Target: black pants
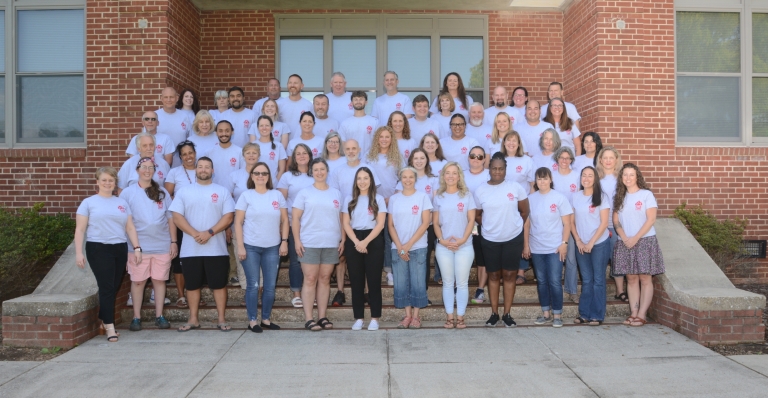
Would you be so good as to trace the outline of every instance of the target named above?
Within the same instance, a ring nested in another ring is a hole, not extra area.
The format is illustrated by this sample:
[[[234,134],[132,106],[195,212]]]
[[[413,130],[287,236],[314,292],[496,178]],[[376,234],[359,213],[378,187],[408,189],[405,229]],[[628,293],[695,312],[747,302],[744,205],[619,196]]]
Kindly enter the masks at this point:
[[[427,235],[428,241],[426,263],[426,285],[428,290],[430,276],[430,267],[431,259],[436,247],[436,236],[433,225],[430,225],[427,230]],[[434,259],[434,280],[436,281],[442,279],[440,273],[439,266],[436,256]]]
[[[97,281],[99,301],[99,312],[98,317],[102,320],[104,324],[110,324],[114,323],[115,304],[116,295],[121,283],[126,270],[128,249],[127,243],[111,244],[106,244],[94,242],[86,242],[85,249],[87,259],[90,267]]]
[[[382,232],[367,245],[367,254],[359,253],[355,248],[350,238],[346,240],[344,252],[346,257],[351,287],[354,319],[364,319],[364,295],[366,280],[368,284],[368,298],[372,318],[380,318],[382,310],[381,278],[384,259],[384,237]],[[354,230],[357,240],[363,240],[370,234],[371,230]]]

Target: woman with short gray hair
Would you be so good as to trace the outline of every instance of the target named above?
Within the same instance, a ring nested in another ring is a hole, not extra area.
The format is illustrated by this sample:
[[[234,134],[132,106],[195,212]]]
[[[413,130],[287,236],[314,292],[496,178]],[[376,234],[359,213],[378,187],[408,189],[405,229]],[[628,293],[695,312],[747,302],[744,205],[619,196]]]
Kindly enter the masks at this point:
[[[216,108],[209,111],[214,120],[218,122],[219,118],[223,113],[229,109],[229,105],[228,92],[225,90],[217,90],[214,96],[214,104]]]

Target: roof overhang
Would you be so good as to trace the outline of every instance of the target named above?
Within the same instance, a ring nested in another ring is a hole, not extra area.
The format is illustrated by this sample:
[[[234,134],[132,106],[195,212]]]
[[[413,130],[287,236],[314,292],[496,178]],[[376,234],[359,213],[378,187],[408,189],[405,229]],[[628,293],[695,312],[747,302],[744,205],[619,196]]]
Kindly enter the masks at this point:
[[[359,0],[355,1],[345,0],[326,0],[322,2],[318,2],[303,0],[190,0],[199,10],[314,10],[318,9],[339,10],[371,9],[382,10],[466,10],[489,11],[509,11],[522,10],[545,11],[563,11],[573,0],[477,0],[467,1],[445,0],[377,0],[373,1]]]

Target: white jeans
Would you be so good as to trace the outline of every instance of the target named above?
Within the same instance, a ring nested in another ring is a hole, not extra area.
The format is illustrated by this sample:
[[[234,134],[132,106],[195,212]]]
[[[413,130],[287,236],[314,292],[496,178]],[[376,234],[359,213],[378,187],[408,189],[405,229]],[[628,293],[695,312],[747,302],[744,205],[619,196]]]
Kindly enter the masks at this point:
[[[453,306],[455,297],[458,316],[464,316],[468,301],[469,296],[468,287],[468,282],[470,271],[474,258],[474,250],[471,244],[466,245],[460,248],[455,252],[448,249],[441,244],[436,244],[435,254],[442,275],[443,287],[442,292],[445,309],[447,314],[453,314],[454,311]],[[454,282],[457,290],[454,298]]]

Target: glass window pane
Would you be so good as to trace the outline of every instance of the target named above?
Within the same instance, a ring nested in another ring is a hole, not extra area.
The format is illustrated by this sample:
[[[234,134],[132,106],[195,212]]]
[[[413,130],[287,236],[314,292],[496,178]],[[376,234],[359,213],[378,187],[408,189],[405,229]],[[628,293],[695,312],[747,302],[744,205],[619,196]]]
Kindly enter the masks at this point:
[[[467,91],[467,95],[468,95],[473,98],[473,102],[478,102],[485,105],[485,100],[484,95],[482,91]]]
[[[682,12],[677,12],[676,32],[677,72],[703,72],[740,73],[740,36],[739,13]]]
[[[431,51],[430,38],[388,38],[388,69],[397,73],[399,78],[399,88],[418,87],[430,87],[430,81],[431,75],[430,71],[431,65],[430,59],[431,55]]]
[[[305,87],[323,87],[323,38],[282,38],[280,41],[280,75],[281,84],[285,87],[290,75],[295,74],[301,76]]]
[[[756,14],[753,14],[753,34],[752,38],[753,42],[753,72],[758,73],[768,73],[768,33],[768,13]]]
[[[485,87],[484,76],[483,38],[441,38],[440,42],[441,74],[442,77],[451,72],[457,72],[461,77],[464,84],[465,88],[477,88],[481,89]]]
[[[84,142],[84,85],[83,76],[23,76],[18,78],[19,90],[19,106],[18,117],[19,123],[18,142],[27,143],[76,142]]]
[[[0,75],[0,144],[4,143],[5,139],[6,124],[5,123],[5,95],[4,97],[5,89],[5,77]]]
[[[352,88],[376,87],[376,40],[373,38],[334,38],[333,43],[333,72],[339,71],[344,74],[347,82],[347,87]]]
[[[18,72],[82,72],[84,68],[84,10],[35,10],[33,11],[18,11]]]
[[[752,93],[753,97],[752,110],[753,111],[752,130],[753,137],[768,137],[768,78],[753,78],[752,81],[753,89]]]
[[[5,23],[4,25],[5,19],[5,12],[2,10],[0,10],[0,72],[5,72]]]
[[[739,77],[700,77],[677,77],[677,136],[682,141],[694,141],[698,140],[715,141],[738,141],[740,136]]]

